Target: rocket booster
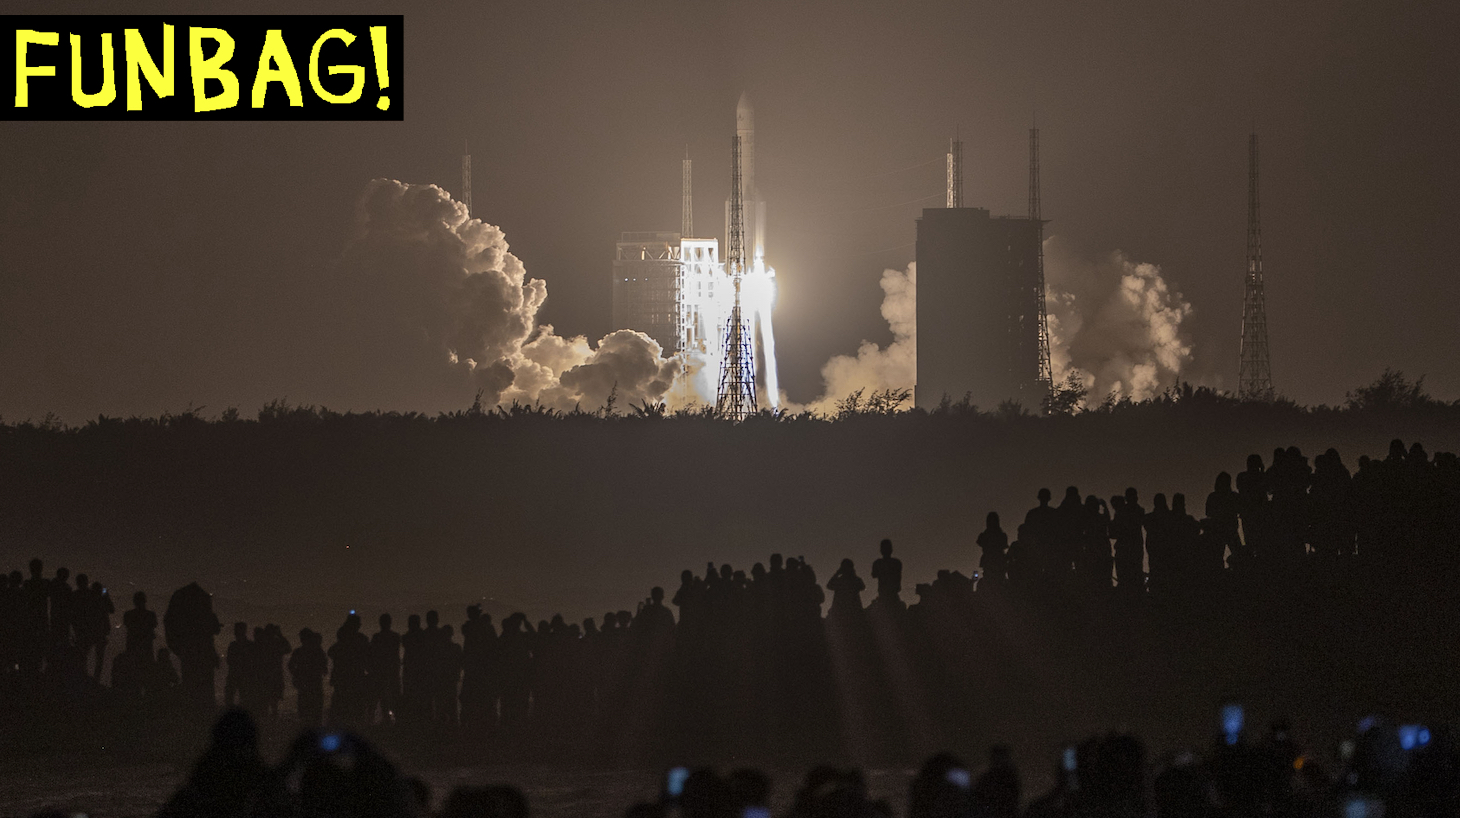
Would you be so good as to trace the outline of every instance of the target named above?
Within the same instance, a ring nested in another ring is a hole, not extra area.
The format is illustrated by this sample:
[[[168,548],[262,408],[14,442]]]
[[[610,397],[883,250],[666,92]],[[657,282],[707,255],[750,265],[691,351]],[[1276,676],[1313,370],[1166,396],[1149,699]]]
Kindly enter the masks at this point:
[[[765,220],[765,205],[759,195],[755,180],[755,158],[754,113],[748,94],[742,93],[737,104],[736,117],[736,128],[741,144],[741,198],[744,210],[743,219],[746,241],[745,247],[747,267],[752,270],[764,268]],[[726,235],[729,236],[729,201],[726,202]]]

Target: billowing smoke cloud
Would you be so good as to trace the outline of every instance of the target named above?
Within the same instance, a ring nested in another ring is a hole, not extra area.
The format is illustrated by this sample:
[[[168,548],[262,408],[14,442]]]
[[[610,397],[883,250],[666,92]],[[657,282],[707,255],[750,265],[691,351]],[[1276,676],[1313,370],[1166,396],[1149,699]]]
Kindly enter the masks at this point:
[[[1132,262],[1119,250],[1094,263],[1076,257],[1053,236],[1045,241],[1047,305],[1050,336],[1052,377],[1058,385],[1072,372],[1077,374],[1090,392],[1086,402],[1098,402],[1112,393],[1135,400],[1148,399],[1175,384],[1192,359],[1192,345],[1181,326],[1193,309],[1180,293],[1171,288],[1156,265]]]
[[[822,396],[806,407],[821,414],[833,411],[837,401],[860,389],[867,394],[887,389],[912,389],[916,379],[916,262],[909,264],[905,271],[890,269],[884,270],[881,281],[884,297],[881,313],[893,332],[894,340],[885,349],[865,340],[861,343],[856,356],[839,355],[832,358],[822,367],[821,373],[825,386]]]
[[[509,251],[502,229],[467,216],[466,209],[440,187],[377,179],[368,184],[358,207],[358,233],[344,255],[341,282],[350,293],[376,381],[405,406],[430,405],[464,407],[479,390],[486,405],[516,401],[541,404],[562,410],[599,408],[614,391],[621,406],[662,399],[680,371],[678,362],[663,358],[660,345],[640,332],[619,329],[592,346],[583,336],[563,338],[549,325],[537,325],[537,314],[547,296],[546,283],[528,278],[522,262]]]

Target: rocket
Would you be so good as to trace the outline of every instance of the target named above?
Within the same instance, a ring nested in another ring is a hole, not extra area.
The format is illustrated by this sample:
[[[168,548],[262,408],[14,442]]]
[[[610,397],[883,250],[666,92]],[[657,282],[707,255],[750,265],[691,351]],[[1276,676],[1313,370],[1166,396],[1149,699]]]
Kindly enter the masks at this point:
[[[744,210],[743,214],[745,233],[747,270],[752,271],[764,270],[765,220],[765,204],[759,195],[755,182],[754,110],[747,93],[742,93],[737,104],[736,117],[736,129],[741,145],[741,198]],[[726,205],[726,235],[728,241],[730,219],[728,199]]]

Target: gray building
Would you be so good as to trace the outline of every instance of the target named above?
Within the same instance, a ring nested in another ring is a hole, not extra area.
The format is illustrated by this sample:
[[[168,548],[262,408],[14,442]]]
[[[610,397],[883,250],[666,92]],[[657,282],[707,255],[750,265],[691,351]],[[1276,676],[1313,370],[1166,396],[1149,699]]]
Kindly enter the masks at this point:
[[[1040,284],[1040,222],[1028,218],[992,217],[987,209],[957,207],[925,209],[917,224],[917,378],[914,401],[919,408],[935,409],[945,396],[956,402],[966,396],[983,411],[996,409],[1004,400],[1016,400],[1032,411],[1039,411],[1045,391],[1040,381],[1040,312],[1044,296]]]

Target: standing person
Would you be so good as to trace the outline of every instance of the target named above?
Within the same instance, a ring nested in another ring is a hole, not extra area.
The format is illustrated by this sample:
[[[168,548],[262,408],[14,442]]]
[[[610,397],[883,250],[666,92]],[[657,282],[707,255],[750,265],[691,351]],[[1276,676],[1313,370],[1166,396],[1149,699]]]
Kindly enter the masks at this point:
[[[216,706],[214,680],[220,659],[213,640],[223,627],[213,610],[211,595],[194,582],[173,593],[163,617],[163,623],[167,644],[181,665],[180,694],[192,707],[207,710]]]
[[[1217,475],[1212,492],[1208,494],[1205,504],[1205,514],[1208,521],[1208,530],[1213,538],[1221,542],[1223,552],[1230,550],[1239,565],[1243,555],[1243,548],[1239,534],[1239,523],[1242,499],[1233,491],[1231,475],[1224,471]]]
[[[1085,501],[1085,513],[1081,538],[1081,558],[1080,571],[1083,575],[1083,584],[1095,592],[1107,591],[1111,588],[1112,566],[1113,562],[1111,549],[1110,528],[1110,508],[1105,501],[1095,495],[1088,495]]]
[[[396,719],[401,695],[401,635],[392,629],[393,619],[389,613],[382,613],[379,618],[379,631],[371,637],[369,677],[372,691],[371,714],[370,719],[374,719],[374,711],[378,708],[380,720],[385,723]]]
[[[42,559],[34,558],[29,564],[30,577],[22,583],[22,605],[24,613],[19,652],[21,673],[25,675],[35,675],[39,673],[46,655],[50,629],[50,581],[43,576],[44,566]]]
[[[902,561],[892,556],[893,546],[890,539],[883,539],[880,544],[881,557],[872,564],[872,576],[877,582],[877,602],[900,610],[906,607],[900,598],[902,575]]]
[[[233,627],[234,639],[227,648],[225,654],[226,672],[223,704],[225,708],[231,708],[250,698],[245,691],[249,683],[248,678],[252,669],[251,665],[253,644],[248,637],[248,627],[246,622],[235,622]]]
[[[368,675],[369,641],[361,631],[361,618],[352,612],[337,631],[337,640],[328,651],[331,667],[330,681],[333,692],[331,704],[331,717],[334,722],[344,725],[359,725],[363,723],[365,706],[368,695]]]
[[[460,712],[462,725],[478,734],[489,731],[495,716],[489,681],[491,670],[490,666],[496,634],[490,615],[483,614],[478,604],[467,607],[467,621],[462,624],[462,679],[460,695]]]
[[[290,655],[292,647],[278,625],[270,623],[263,628],[262,639],[256,639],[256,650],[258,654],[261,691],[263,707],[269,716],[275,717],[279,715],[285,690],[284,683],[284,663]]]
[[[322,636],[307,627],[299,632],[300,646],[292,652],[288,664],[293,684],[297,692],[297,709],[302,729],[312,729],[319,727],[322,721],[324,702],[324,678],[328,670],[328,658],[322,646]]]
[[[996,591],[1003,588],[1007,582],[1007,561],[1009,542],[1007,534],[1002,530],[998,512],[989,512],[986,518],[986,527],[978,536],[976,542],[981,551],[980,565],[981,579],[978,589],[983,592]]]
[[[422,721],[429,710],[426,703],[428,685],[427,678],[427,636],[419,614],[411,614],[408,618],[407,630],[401,635],[402,659],[402,688],[399,717],[406,721]]]
[[[158,621],[155,613],[147,608],[147,598],[145,592],[137,591],[133,597],[134,608],[123,614],[123,625],[126,632],[124,649],[113,662],[112,675],[112,687],[126,696],[136,698],[141,697],[148,668],[155,661],[153,648]]]
[[[89,639],[95,658],[93,678],[100,681],[106,656],[107,648],[112,627],[111,618],[116,609],[107,589],[98,580],[91,583],[91,612],[88,619]]]
[[[462,668],[462,647],[454,641],[454,629],[450,624],[441,626],[438,637],[434,697],[434,715],[436,720],[442,724],[453,725],[457,724],[459,685]]]
[[[829,580],[826,587],[834,593],[828,617],[837,617],[854,616],[862,612],[861,593],[865,588],[863,580],[856,574],[853,561],[849,559],[843,559],[838,570]]]
[[[1139,505],[1137,490],[1130,486],[1125,492],[1122,503],[1115,511],[1111,525],[1114,541],[1117,587],[1124,594],[1139,594],[1144,592],[1144,572],[1145,548],[1143,527],[1145,515],[1144,508]]]

